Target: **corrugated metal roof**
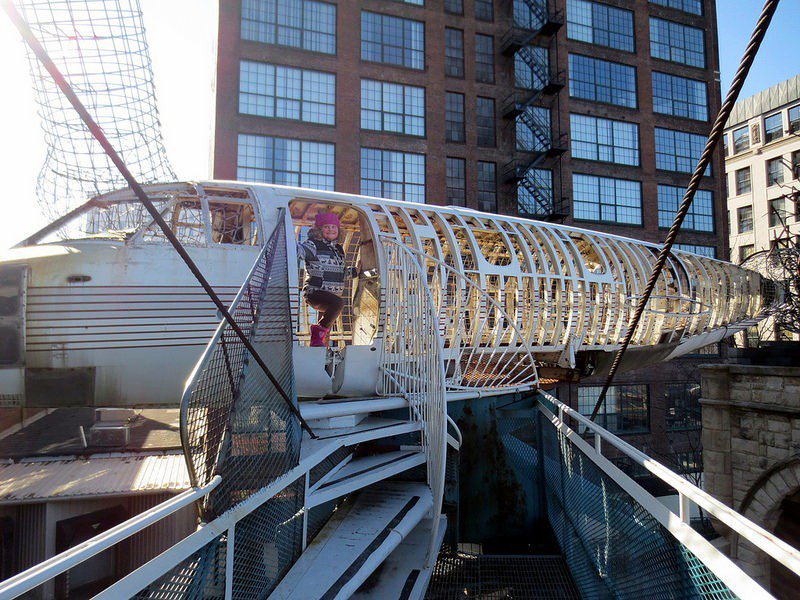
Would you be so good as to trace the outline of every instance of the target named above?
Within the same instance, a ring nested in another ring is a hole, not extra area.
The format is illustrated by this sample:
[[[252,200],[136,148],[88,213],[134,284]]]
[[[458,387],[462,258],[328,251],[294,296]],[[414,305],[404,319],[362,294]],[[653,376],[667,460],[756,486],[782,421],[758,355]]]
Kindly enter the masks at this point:
[[[188,471],[182,454],[147,456],[135,455],[54,460],[32,460],[0,465],[0,504],[15,504],[53,499],[67,499],[77,497],[92,497],[173,491],[178,492],[190,488]]]
[[[731,127],[762,114],[783,106],[800,98],[800,74],[738,102],[734,106],[726,126]]]

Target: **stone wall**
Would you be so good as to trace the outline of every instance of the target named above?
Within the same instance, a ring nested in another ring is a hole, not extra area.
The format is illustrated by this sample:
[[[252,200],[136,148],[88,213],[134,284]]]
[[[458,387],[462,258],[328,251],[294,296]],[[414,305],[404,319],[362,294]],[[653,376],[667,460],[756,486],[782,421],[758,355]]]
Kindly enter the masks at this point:
[[[744,365],[710,365],[701,367],[702,393],[702,433],[704,464],[704,488],[712,495],[769,531],[781,536],[776,527],[783,511],[782,505],[800,490],[800,368]],[[729,541],[731,557],[748,573],[769,589],[771,565],[768,557],[717,521],[715,527]]]

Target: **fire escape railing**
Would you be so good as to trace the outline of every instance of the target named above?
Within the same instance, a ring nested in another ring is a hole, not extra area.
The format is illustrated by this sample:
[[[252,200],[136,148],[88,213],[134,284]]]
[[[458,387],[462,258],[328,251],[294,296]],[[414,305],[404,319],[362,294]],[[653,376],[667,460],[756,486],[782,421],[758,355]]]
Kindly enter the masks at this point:
[[[559,168],[558,160],[565,151],[567,143],[566,136],[554,134],[551,119],[553,101],[564,86],[563,73],[552,73],[550,50],[556,44],[555,35],[563,24],[563,15],[552,10],[547,0],[514,0],[513,5],[513,26],[500,42],[503,54],[514,57],[515,79],[526,88],[515,90],[505,99],[501,115],[508,121],[508,129],[513,129],[516,156],[503,167],[503,180],[514,187],[514,200],[519,216],[548,220],[563,220],[567,213],[562,201],[555,199],[554,171]],[[523,78],[518,67],[525,71]]]

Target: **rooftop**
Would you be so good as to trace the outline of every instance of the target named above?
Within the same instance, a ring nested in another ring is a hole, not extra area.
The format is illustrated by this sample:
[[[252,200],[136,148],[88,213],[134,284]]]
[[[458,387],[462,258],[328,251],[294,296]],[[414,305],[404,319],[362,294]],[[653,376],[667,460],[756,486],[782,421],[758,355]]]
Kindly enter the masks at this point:
[[[726,125],[727,128],[737,125],[757,116],[779,108],[800,98],[800,74],[785,81],[737,102],[734,106]]]
[[[125,446],[92,446],[89,430],[95,422],[95,409],[90,407],[60,408],[27,425],[18,431],[0,440],[0,458],[4,458],[17,460],[30,457],[83,456],[99,453],[119,452],[162,451],[180,449],[179,409],[144,409],[136,411],[136,417],[130,421],[130,440]],[[80,430],[82,426],[89,446],[84,446]]]

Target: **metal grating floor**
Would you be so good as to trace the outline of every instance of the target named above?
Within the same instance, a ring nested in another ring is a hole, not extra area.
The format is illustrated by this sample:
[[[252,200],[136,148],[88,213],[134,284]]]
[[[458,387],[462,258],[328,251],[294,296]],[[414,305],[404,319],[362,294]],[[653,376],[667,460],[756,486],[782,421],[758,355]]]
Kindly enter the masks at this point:
[[[517,599],[581,599],[564,560],[560,556],[512,555],[478,555],[463,553],[443,553],[439,555],[426,596],[427,600],[445,600],[471,598],[486,600]]]

